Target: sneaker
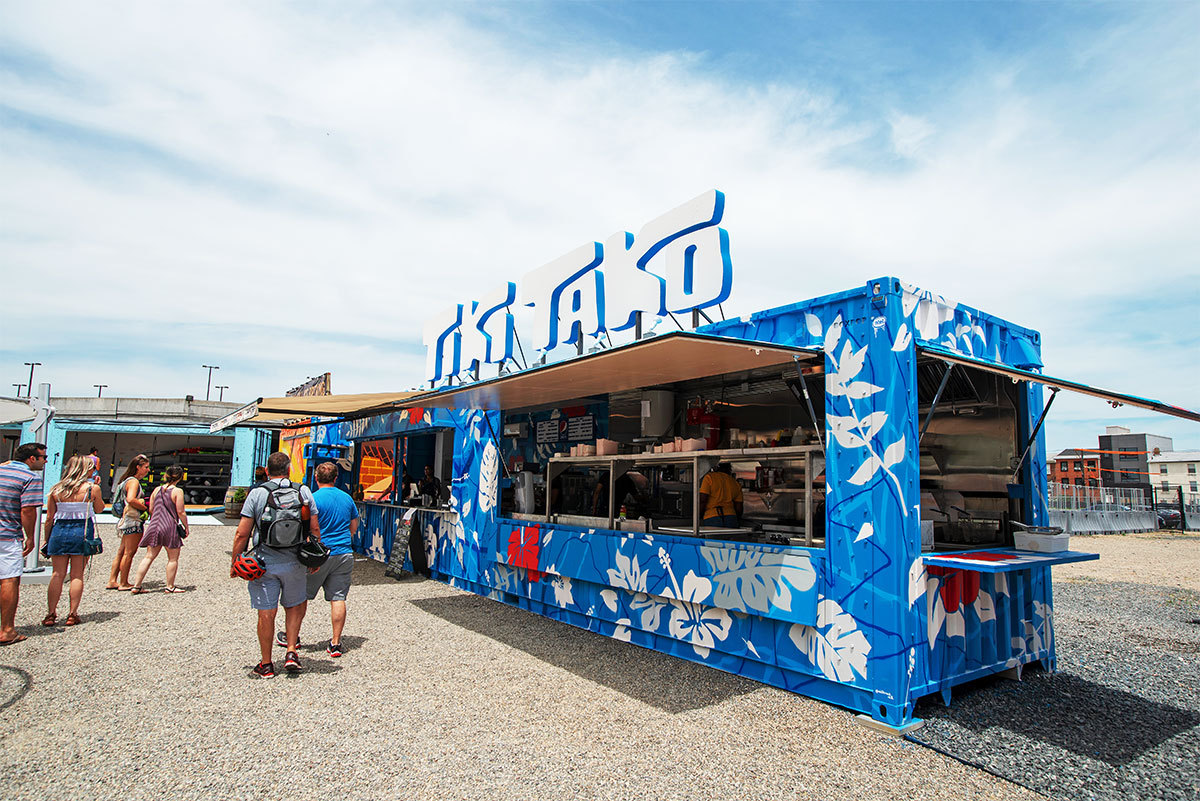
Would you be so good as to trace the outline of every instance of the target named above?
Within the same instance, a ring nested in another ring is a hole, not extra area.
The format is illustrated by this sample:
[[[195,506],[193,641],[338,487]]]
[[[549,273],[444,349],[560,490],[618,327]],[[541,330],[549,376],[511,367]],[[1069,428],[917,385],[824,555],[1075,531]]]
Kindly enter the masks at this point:
[[[333,643],[331,640],[326,649],[327,654],[335,658],[341,657],[343,653],[340,643]]]
[[[264,663],[260,663],[254,668],[253,673],[260,678],[271,678],[276,675],[272,662],[268,662]]]
[[[296,652],[294,651],[288,651],[285,658],[284,667],[288,672],[295,673],[301,671],[301,665]]]
[[[286,633],[281,631],[277,633],[275,640],[276,646],[280,647],[287,648],[287,640]],[[300,641],[297,636],[297,648],[300,648]]]

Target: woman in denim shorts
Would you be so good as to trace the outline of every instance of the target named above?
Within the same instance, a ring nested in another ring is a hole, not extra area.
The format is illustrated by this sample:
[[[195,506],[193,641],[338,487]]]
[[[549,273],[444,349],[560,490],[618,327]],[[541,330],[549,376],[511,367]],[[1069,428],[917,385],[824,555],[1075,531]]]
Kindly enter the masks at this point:
[[[73,456],[68,461],[62,480],[51,489],[48,497],[45,530],[46,542],[45,553],[52,561],[52,575],[47,594],[48,613],[42,622],[43,626],[51,627],[57,624],[57,608],[69,566],[70,576],[69,599],[69,613],[63,625],[71,626],[81,622],[78,612],[84,585],[83,573],[88,559],[84,550],[84,540],[95,536],[95,514],[103,510],[104,504],[99,488],[88,479],[92,469],[92,462],[85,457]]]

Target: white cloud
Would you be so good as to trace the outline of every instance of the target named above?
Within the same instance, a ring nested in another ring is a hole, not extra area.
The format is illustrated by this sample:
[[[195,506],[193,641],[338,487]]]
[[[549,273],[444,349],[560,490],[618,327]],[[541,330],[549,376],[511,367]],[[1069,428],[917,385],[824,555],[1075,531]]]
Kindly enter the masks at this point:
[[[350,8],[338,14],[299,13],[294,6],[146,4],[128,8],[11,6],[0,17],[7,40],[53,65],[53,77],[30,70],[0,74],[0,104],[15,111],[0,130],[0,251],[9,309],[0,347],[14,381],[24,378],[19,362],[37,357],[61,390],[87,394],[96,367],[76,354],[127,334],[126,320],[146,320],[137,348],[148,367],[179,320],[213,324],[171,357],[198,363],[138,370],[119,393],[195,394],[201,364],[218,360],[236,398],[271,395],[328,368],[341,392],[407,388],[421,376],[422,359],[414,350],[425,315],[525,272],[581,244],[640,224],[711,187],[724,190],[738,284],[726,314],[739,314],[895,275],[1044,332],[1049,371],[1200,407],[1194,353],[1169,334],[1148,353],[1142,345],[1157,328],[1144,322],[1119,341],[1111,338],[1122,296],[1175,298],[1198,291],[1197,154],[1182,135],[1195,128],[1195,88],[1171,24],[1117,28],[1079,55],[1091,76],[1085,84],[1029,79],[1042,52],[963,73],[955,91],[933,102],[893,104],[876,119],[850,114],[836,89],[771,80],[756,84],[711,75],[703,59],[688,53],[538,53],[453,17]],[[244,338],[250,324],[271,327],[297,357],[262,356],[262,340]],[[326,332],[361,332],[369,344],[357,348],[323,342]],[[1178,102],[1179,82],[1191,87],[1191,113]],[[887,154],[909,160],[902,168],[874,166]],[[1131,106],[1127,117],[1110,114],[1114,97]],[[871,139],[883,129],[889,153]]]

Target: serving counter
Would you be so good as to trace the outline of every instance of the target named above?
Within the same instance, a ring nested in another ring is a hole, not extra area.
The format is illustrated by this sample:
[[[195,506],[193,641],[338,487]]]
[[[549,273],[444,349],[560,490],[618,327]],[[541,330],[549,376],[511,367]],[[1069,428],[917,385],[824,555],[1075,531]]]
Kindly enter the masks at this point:
[[[824,453],[820,445],[806,445],[656,453],[632,453],[596,456],[571,456],[556,454],[547,462],[546,479],[549,484],[570,467],[588,467],[608,470],[610,477],[616,477],[638,467],[680,465],[690,469],[692,522],[690,527],[672,526],[657,529],[668,533],[721,538],[717,528],[702,534],[700,502],[700,478],[722,462],[759,462],[803,460],[803,487],[791,488],[794,492],[803,494],[803,514],[805,545],[812,546],[814,505],[813,498],[814,459]],[[608,516],[604,528],[617,529],[615,480],[609,479]],[[731,540],[753,532],[751,528],[731,529]],[[548,523],[555,517],[548,505],[542,520]]]

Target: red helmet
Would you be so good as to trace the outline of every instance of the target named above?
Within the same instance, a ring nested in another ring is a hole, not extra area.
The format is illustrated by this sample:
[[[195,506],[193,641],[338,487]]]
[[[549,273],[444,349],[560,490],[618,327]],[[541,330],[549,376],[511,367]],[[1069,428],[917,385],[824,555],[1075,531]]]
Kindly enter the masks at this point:
[[[234,574],[248,581],[259,578],[265,574],[265,563],[255,552],[251,551],[242,554],[235,559],[232,568]]]

